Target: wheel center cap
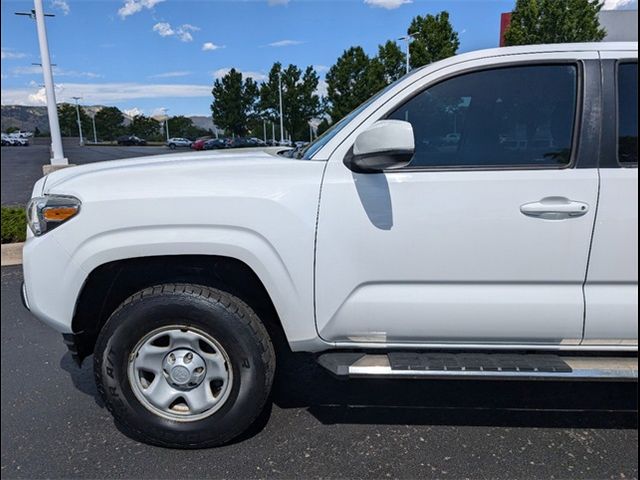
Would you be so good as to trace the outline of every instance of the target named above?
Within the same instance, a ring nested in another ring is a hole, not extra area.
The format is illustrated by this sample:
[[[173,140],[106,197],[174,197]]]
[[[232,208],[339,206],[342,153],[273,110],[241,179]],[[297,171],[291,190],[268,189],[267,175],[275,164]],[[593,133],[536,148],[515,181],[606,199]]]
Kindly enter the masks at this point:
[[[199,385],[205,377],[206,371],[206,364],[202,357],[190,349],[182,348],[172,351],[163,359],[163,370],[167,381],[175,387],[190,389]]]
[[[181,385],[186,384],[189,380],[191,376],[191,373],[187,367],[179,365],[171,369],[170,376],[174,383]]]

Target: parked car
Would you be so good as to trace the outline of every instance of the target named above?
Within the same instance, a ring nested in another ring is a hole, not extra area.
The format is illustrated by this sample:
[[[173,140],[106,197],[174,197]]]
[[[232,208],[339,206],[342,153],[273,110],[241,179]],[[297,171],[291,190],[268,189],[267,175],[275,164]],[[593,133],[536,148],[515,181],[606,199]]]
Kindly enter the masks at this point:
[[[174,137],[176,138],[171,138],[166,142],[167,148],[168,146],[172,150],[177,148],[182,147],[190,148],[192,144],[192,141],[188,139],[179,137]]]
[[[203,137],[196,139],[191,145],[191,149],[199,151],[200,150],[204,150],[205,148],[205,144],[209,139],[210,141],[211,137]]]
[[[29,137],[25,135],[20,136],[20,135],[5,134],[3,133],[1,138],[2,146],[29,146]]]
[[[225,139],[219,138],[213,138],[215,139],[210,139],[204,142],[203,149],[205,150],[209,150],[226,148],[226,143]]]
[[[227,148],[238,148],[255,147],[259,145],[255,139],[243,137],[236,137],[234,138],[228,139],[227,144]]]
[[[117,138],[117,144],[125,146],[143,146],[147,144],[146,140],[133,135],[125,135]]]
[[[167,447],[195,448],[219,445],[236,438],[254,422],[269,399],[278,354],[308,352],[333,375],[346,378],[638,381],[638,84],[637,43],[595,43],[511,47],[467,53],[418,68],[361,105],[301,152],[301,160],[279,156],[273,149],[207,152],[192,162],[164,157],[95,163],[59,170],[36,182],[28,209],[29,234],[24,249],[24,303],[37,317],[60,332],[77,362],[92,354],[98,392],[122,430],[138,440]],[[550,130],[553,145],[530,143],[516,152],[499,140]],[[456,149],[441,145],[456,114],[462,141]]]

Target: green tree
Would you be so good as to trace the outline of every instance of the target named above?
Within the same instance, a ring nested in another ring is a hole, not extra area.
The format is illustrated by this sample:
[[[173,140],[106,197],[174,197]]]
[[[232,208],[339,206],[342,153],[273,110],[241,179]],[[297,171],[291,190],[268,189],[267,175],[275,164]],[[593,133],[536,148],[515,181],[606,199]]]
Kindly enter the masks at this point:
[[[406,55],[394,41],[389,40],[383,45],[379,45],[378,50],[378,56],[374,59],[379,62],[382,67],[385,84],[389,84],[401,78],[406,72]]]
[[[329,103],[328,111],[333,122],[339,120],[374,94],[380,88],[382,79],[379,75],[381,74],[381,65],[372,62],[360,46],[347,49],[329,70],[326,75],[327,89],[327,99]],[[372,79],[377,79],[373,83]]]
[[[212,116],[215,124],[230,133],[241,136],[247,132],[249,119],[256,114],[256,106],[259,90],[258,85],[250,78],[243,79],[242,73],[233,68],[221,79],[216,79],[212,91],[214,99],[211,105]]]
[[[171,137],[182,137],[192,139],[208,135],[210,132],[202,128],[200,128],[193,123],[192,119],[184,116],[175,116],[169,118],[169,129]]]
[[[147,117],[144,115],[137,115],[132,120],[129,126],[129,133],[131,134],[147,140],[161,140],[163,137],[160,128],[160,122],[151,117]]]
[[[319,78],[313,67],[309,66],[303,71],[295,65],[290,65],[283,71],[281,63],[275,63],[270,70],[268,78],[262,85],[260,89],[260,104],[261,118],[257,121],[253,130],[256,135],[262,137],[263,133],[262,118],[275,122],[279,122],[279,75],[282,74],[283,108],[283,121],[285,129],[294,139],[308,138],[309,127],[307,123],[321,113],[321,101],[317,93]]]
[[[459,40],[458,33],[454,30],[450,20],[448,12],[443,11],[435,15],[416,16],[412,21],[407,33],[413,35],[413,40],[410,45],[410,63],[412,68],[416,68],[455,55],[459,47]]]
[[[328,120],[327,118],[323,118],[321,122],[318,125],[316,132],[319,137],[321,135],[329,129],[331,125]]]
[[[67,137],[79,137],[79,131],[78,127],[76,106],[68,103],[63,103],[58,105],[58,115],[61,133],[62,136]],[[91,128],[91,120],[82,107],[80,107],[80,118],[82,127],[83,135],[85,139]]]
[[[603,4],[600,0],[517,0],[515,9],[512,14],[510,25],[505,34],[505,45],[520,45],[550,43],[581,42],[601,41],[606,35],[606,31],[600,27],[598,16]]]
[[[105,107],[98,111],[95,115],[96,132],[99,140],[109,141],[114,140],[123,133],[124,129],[123,124],[124,120],[124,116],[120,110],[116,107]]]

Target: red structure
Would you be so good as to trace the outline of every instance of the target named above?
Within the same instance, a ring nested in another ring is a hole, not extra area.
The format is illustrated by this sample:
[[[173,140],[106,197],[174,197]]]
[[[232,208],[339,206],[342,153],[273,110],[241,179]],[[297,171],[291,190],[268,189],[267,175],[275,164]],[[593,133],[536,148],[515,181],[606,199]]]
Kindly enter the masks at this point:
[[[510,25],[512,13],[508,12],[509,13],[502,13],[500,21],[500,40],[499,45],[501,47],[505,46],[505,34]]]

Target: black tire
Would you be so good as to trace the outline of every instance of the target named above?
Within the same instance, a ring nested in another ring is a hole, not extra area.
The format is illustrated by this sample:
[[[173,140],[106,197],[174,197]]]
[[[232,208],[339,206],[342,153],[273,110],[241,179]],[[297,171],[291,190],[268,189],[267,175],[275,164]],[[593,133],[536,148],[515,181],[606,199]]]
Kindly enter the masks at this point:
[[[169,147],[171,150],[175,150],[176,149],[176,145],[172,143],[170,145],[169,143]]]
[[[228,442],[248,429],[262,411],[270,393],[275,370],[275,353],[269,335],[257,315],[241,300],[223,291],[191,284],[164,284],[145,289],[126,299],[113,313],[100,332],[94,354],[94,373],[98,391],[122,432],[138,441],[170,448],[201,448],[217,446]],[[185,421],[172,420],[153,413],[138,400],[133,391],[127,373],[129,355],[143,336],[160,327],[177,324],[197,328],[215,338],[227,352],[231,365],[233,380],[228,398],[218,410],[201,420]]]

